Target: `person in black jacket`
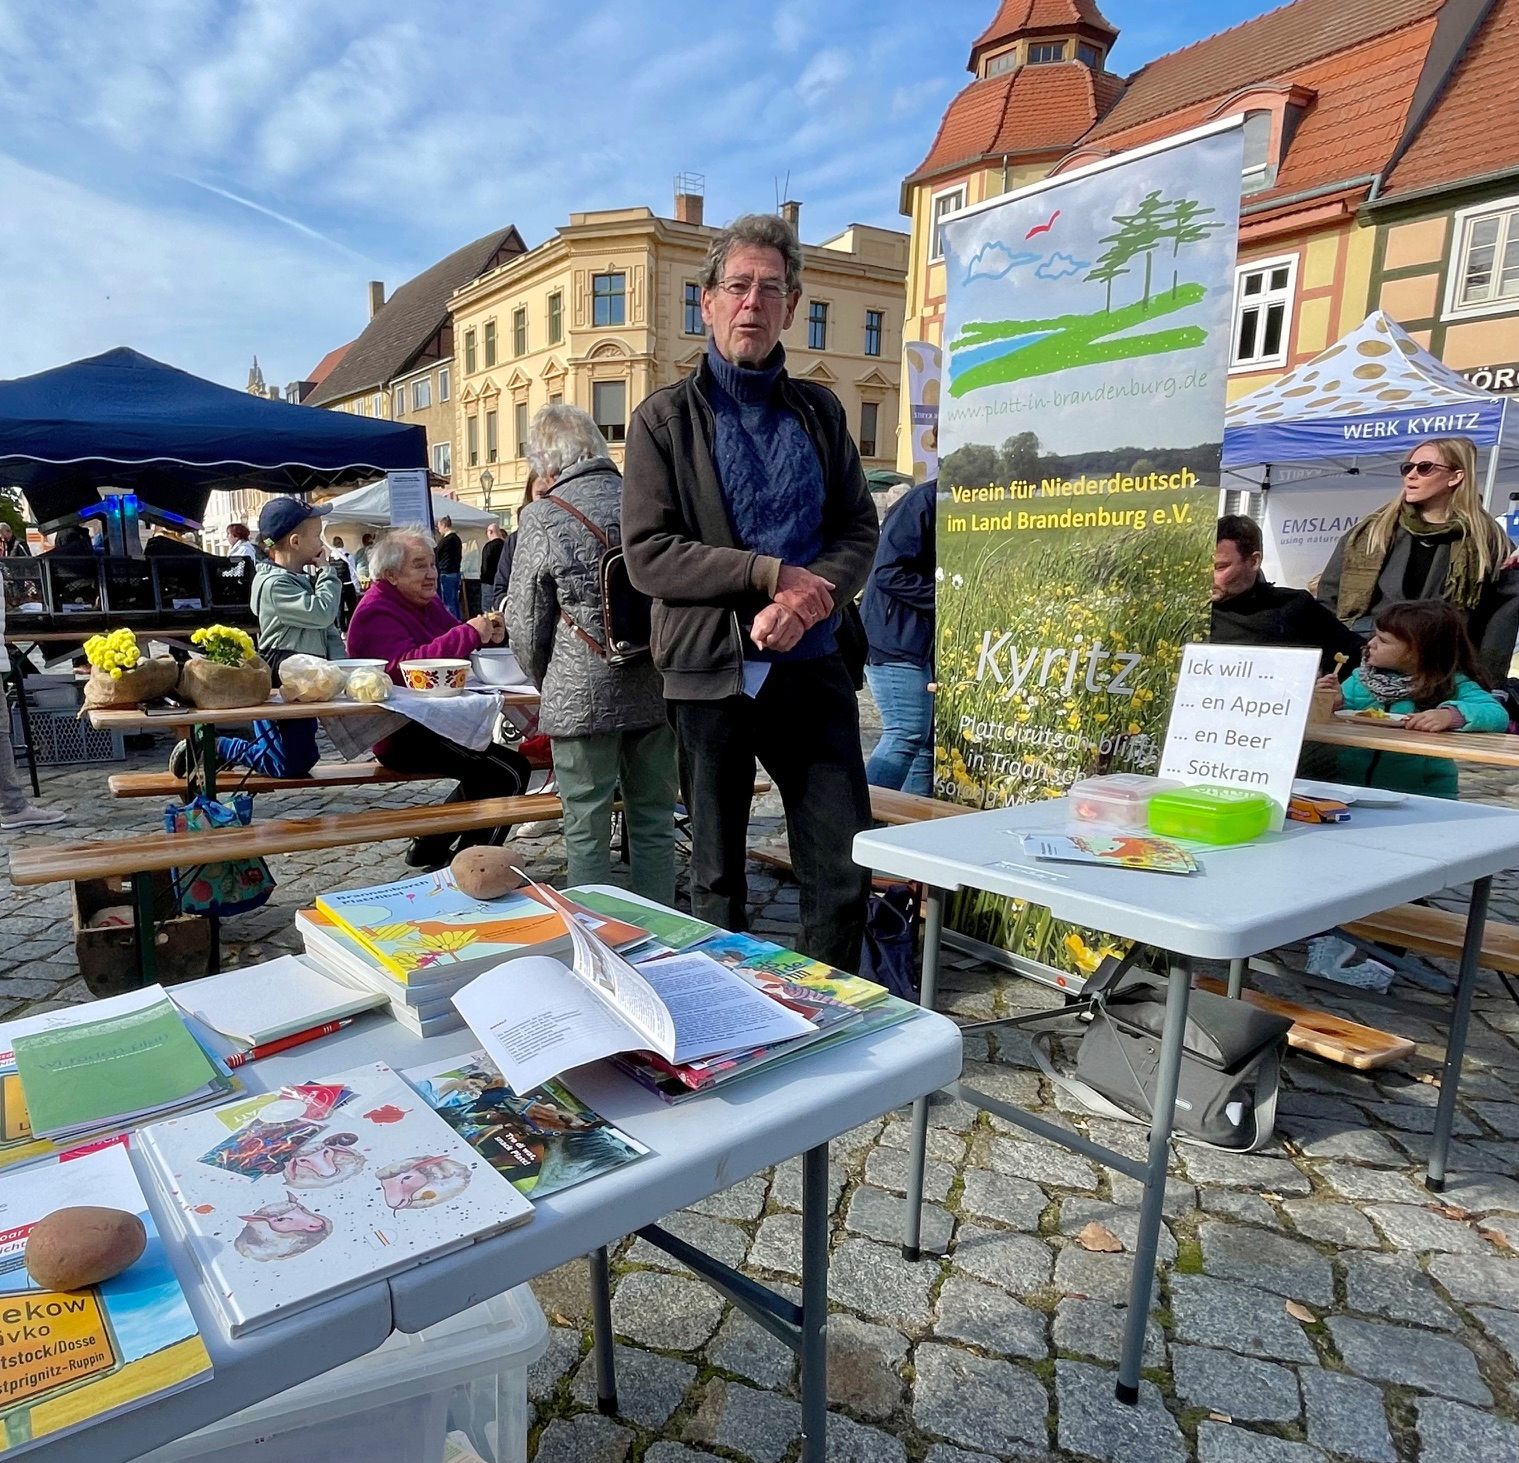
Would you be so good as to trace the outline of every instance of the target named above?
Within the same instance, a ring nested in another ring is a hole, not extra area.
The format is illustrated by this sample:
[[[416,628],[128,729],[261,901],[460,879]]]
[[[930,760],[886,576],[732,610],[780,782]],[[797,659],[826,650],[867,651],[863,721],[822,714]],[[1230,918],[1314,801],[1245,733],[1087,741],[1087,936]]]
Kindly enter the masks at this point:
[[[746,839],[757,757],[780,789],[800,892],[801,950],[849,971],[858,966],[870,878],[851,856],[853,837],[870,824],[869,794],[859,740],[857,696],[836,640],[837,610],[863,588],[878,539],[878,522],[841,403],[826,387],[788,376],[781,339],[800,302],[801,249],[791,225],[774,215],[747,215],[716,236],[702,270],[701,312],[710,332],[706,356],[689,376],[646,397],[633,414],[627,438],[622,530],[632,584],[653,599],[651,651],[674,715],[692,819],[691,898],[696,917],[736,931],[747,925]]]
[[[437,522],[438,536],[435,549],[435,561],[438,574],[439,594],[446,608],[457,618],[463,619],[462,584],[462,543],[459,536],[453,529],[451,518],[443,515]]]
[[[860,611],[869,643],[865,675],[882,717],[882,735],[865,769],[870,784],[924,796],[932,795],[934,746],[932,681],[935,598],[935,526],[937,479],[930,479],[907,492],[888,512]]]
[[[1321,675],[1335,670],[1335,653],[1344,655],[1351,670],[1360,664],[1363,639],[1305,590],[1274,586],[1261,573],[1263,542],[1259,524],[1242,515],[1226,515],[1218,519],[1212,590],[1212,641],[1223,644],[1312,647],[1321,653]]]

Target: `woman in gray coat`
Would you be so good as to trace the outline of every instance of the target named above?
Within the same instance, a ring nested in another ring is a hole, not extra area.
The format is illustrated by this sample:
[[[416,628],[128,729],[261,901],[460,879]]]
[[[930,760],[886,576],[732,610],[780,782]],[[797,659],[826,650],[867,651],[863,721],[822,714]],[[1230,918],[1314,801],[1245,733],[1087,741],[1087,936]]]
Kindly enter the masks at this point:
[[[522,666],[542,692],[539,729],[551,738],[555,772],[563,804],[569,884],[610,882],[612,802],[620,786],[627,826],[633,891],[669,906],[674,898],[675,745],[657,670],[649,657],[614,666],[605,659],[606,631],[601,609],[600,561],[605,548],[577,514],[599,527],[615,545],[620,542],[622,479],[592,418],[578,407],[553,403],[537,412],[529,428],[527,454],[541,496],[522,510],[506,605],[510,642]]]

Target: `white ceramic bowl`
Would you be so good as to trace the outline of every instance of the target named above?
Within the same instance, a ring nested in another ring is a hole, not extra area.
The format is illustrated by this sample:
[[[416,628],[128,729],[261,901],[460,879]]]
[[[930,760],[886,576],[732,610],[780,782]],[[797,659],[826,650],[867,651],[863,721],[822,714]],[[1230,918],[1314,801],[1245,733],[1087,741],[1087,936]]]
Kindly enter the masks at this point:
[[[470,657],[470,662],[479,681],[488,686],[519,686],[527,683],[527,677],[513,651],[508,647],[494,647],[474,651]]]
[[[385,659],[375,658],[345,658],[332,660],[331,663],[349,673],[362,668],[385,670],[388,663]]]
[[[471,662],[464,659],[437,658],[430,659],[403,660],[398,664],[405,688],[421,694],[439,696],[454,696],[464,690]]]

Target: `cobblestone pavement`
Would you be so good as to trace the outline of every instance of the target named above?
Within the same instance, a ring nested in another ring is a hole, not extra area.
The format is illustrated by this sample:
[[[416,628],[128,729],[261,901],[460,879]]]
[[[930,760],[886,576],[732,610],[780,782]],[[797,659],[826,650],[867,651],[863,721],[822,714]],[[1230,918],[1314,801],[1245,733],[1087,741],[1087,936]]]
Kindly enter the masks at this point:
[[[1416,1056],[1375,1074],[1356,1074],[1294,1054],[1287,1067],[1277,1144],[1256,1157],[1177,1147],[1141,1406],[1124,1410],[1112,1397],[1139,1186],[950,1100],[933,1107],[925,1238],[935,1257],[908,1265],[897,1247],[908,1128],[904,1111],[845,1135],[833,1145],[829,1457],[839,1463],[984,1463],[994,1459],[1096,1459],[1124,1463],[1306,1463],[1327,1459],[1475,1463],[1519,1459],[1519,1005],[1496,981],[1482,983],[1452,1153],[1453,1180],[1440,1205],[1417,1183],[1437,1096],[1439,998],[1424,997],[1428,1017],[1384,1012],[1332,993],[1318,1002],[1416,1038]],[[716,1459],[785,1463],[798,1453],[796,1369],[791,1355],[673,1262],[643,1243],[625,1242],[615,1253],[613,1312],[619,1343],[621,1416],[596,1413],[583,1264],[569,1265],[534,1284],[552,1326],[549,1351],[530,1373],[537,1463],[707,1463]],[[795,1292],[800,1174],[795,1164],[755,1176],[668,1222],[673,1231]],[[15,891],[0,888],[0,1015],[86,997],[73,952],[67,888]],[[274,859],[280,886],[270,907],[227,924],[229,960],[255,960],[295,946],[290,912],[323,888],[402,875],[399,845]],[[977,1038],[967,1044],[967,1066],[979,1085],[1137,1155],[1142,1131],[1082,1115],[1041,1081],[1018,1041]],[[105,799],[101,765],[46,773],[45,800],[70,810],[80,834],[150,827],[157,806]],[[969,1018],[1051,1003],[1044,988],[964,959],[946,977],[945,1009]],[[796,933],[796,888],[758,871],[752,879],[754,928],[784,941]],[[440,789],[428,784],[266,800],[283,812],[435,799]],[[533,872],[552,879],[564,871],[556,836],[528,844]],[[1470,777],[1466,796],[1516,803],[1511,776]],[[1124,1253],[1088,1252],[1075,1238],[1094,1219],[1124,1243]],[[1493,917],[1519,921],[1519,889],[1512,874],[1496,881]],[[765,802],[758,823],[773,826],[779,808]],[[132,762],[160,764],[164,746]]]

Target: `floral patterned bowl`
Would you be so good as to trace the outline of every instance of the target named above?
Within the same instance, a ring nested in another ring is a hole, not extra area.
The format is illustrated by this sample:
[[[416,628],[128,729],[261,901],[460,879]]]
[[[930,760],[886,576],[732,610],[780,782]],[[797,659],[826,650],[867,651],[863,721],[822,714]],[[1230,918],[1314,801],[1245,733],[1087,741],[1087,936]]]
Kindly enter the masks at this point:
[[[463,691],[471,663],[466,659],[440,659],[402,660],[399,665],[404,686],[411,691],[436,696],[453,696]]]

